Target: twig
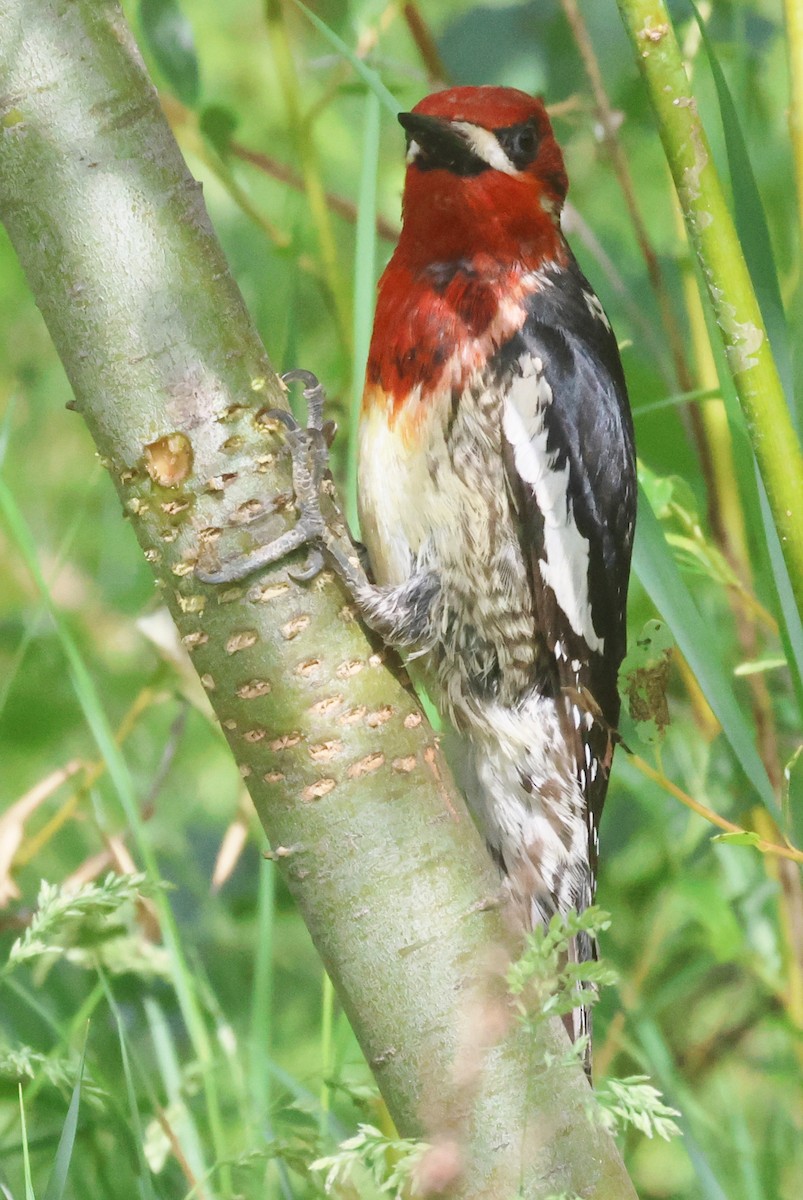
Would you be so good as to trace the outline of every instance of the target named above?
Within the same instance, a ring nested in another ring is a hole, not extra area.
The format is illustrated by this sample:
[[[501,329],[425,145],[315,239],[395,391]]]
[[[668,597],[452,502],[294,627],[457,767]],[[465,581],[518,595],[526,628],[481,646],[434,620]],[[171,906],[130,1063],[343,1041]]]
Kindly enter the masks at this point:
[[[419,4],[412,2],[408,2],[403,5],[403,16],[428,74],[430,84],[444,83],[449,81],[450,76],[441,56],[434,38],[420,11]]]
[[[633,754],[631,760],[638,770],[708,822],[729,833],[746,834],[751,832],[723,817],[687,793],[644,760],[640,756]],[[783,846],[758,837],[752,844],[762,853],[776,856],[803,864],[803,851],[788,844]]]
[[[104,759],[98,759],[93,763],[81,764],[85,769],[84,777],[78,790],[73,793],[36,835],[27,841],[16,856],[15,861],[20,866],[26,865],[34,859],[41,849],[66,823],[74,813],[81,799],[105,772],[108,767]],[[118,745],[122,745],[133,730],[140,717],[151,707],[169,697],[168,693],[147,685],[141,690],[124,716],[115,734],[115,740]]]
[[[230,153],[239,159],[250,164],[271,177],[299,191],[304,191],[304,183],[300,174],[287,165],[265,154],[252,150],[233,140],[229,145]],[[350,223],[356,223],[357,207],[352,201],[338,194],[327,191],[325,194],[326,202],[331,210]],[[376,225],[378,235],[388,241],[395,243],[399,234],[399,227],[378,215]]]

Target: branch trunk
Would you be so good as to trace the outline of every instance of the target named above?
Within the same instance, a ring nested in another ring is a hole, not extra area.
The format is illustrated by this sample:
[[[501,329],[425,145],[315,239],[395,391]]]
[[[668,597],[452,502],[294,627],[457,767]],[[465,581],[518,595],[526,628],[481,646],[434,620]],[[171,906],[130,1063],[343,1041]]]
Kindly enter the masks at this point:
[[[115,482],[123,505],[212,701],[273,847],[288,848],[280,864],[401,1133],[456,1140],[463,1172],[448,1194],[461,1197],[542,1197],[563,1191],[604,1200],[635,1196],[614,1145],[586,1113],[590,1094],[580,1071],[532,1072],[533,1055],[562,1049],[561,1026],[550,1024],[535,1049],[511,1015],[499,980],[507,933],[493,897],[499,883],[413,695],[355,620],[337,583],[326,576],[302,588],[281,567],[225,592],[199,584],[193,569],[199,557],[248,545],[248,523],[260,514],[269,534],[282,531],[289,517],[265,510],[265,498],[290,487],[278,432],[261,413],[284,399],[208,221],[199,186],[186,170],[116,2],[104,0],[0,0],[0,211],[74,389],[75,398]]]

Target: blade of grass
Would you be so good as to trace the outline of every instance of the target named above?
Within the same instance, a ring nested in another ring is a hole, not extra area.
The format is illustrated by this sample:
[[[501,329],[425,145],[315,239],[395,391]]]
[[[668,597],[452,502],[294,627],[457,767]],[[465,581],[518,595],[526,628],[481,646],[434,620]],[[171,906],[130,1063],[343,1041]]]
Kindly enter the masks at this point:
[[[109,1007],[116,1025],[130,1119],[138,1167],[138,1190],[141,1200],[157,1200],[153,1187],[150,1169],[144,1155],[145,1137],[129,1055],[127,1042],[123,1020],[110,986],[104,974],[99,972]]]
[[[756,481],[768,555],[770,560],[777,598],[782,617],[779,627],[783,644],[795,687],[799,712],[803,715],[803,622],[796,602],[781,546],[771,513],[768,499],[757,467],[754,463]]]
[[[778,818],[780,811],[770,780],[756,749],[752,732],[733,693],[730,683],[711,645],[710,634],[697,609],[666,542],[663,532],[642,489],[639,500],[639,514],[633,559],[634,569],[646,591],[670,627],[677,643],[693,671],[711,708],[717,717],[735,756],[768,809]]]
[[[73,688],[87,724],[105,761],[121,807],[132,831],[142,863],[150,880],[158,885],[160,875],[157,860],[146,835],[128,765],[114,737],[94,683],[76,643],[51,595],[41,571],[33,538],[13,495],[4,479],[0,475],[0,509],[23,560],[36,584],[53,623],[67,663]],[[216,1081],[214,1077],[212,1049],[204,1019],[197,1001],[174,915],[162,888],[154,887],[153,901],[158,911],[161,933],[175,967],[173,980],[183,1017],[201,1067],[208,1116],[217,1159],[225,1163],[229,1160],[226,1150]],[[224,1191],[231,1184],[227,1167],[224,1172]]]
[[[719,101],[719,112],[725,135],[725,148],[730,171],[733,202],[733,215],[761,312],[793,421],[797,422],[797,415],[793,406],[792,362],[786,319],[766,215],[735,104],[724,72],[704,22],[693,0],[688,0],[697,21]]]
[[[791,99],[789,113],[790,132],[794,154],[799,230],[799,234],[803,238],[803,8],[798,0],[785,0],[784,7],[786,20]]]
[[[21,1127],[21,1136],[23,1160],[25,1192],[25,1200],[36,1200],[32,1182],[25,1113],[23,1100],[22,1083],[18,1084],[19,1094],[19,1103]]]
[[[275,891],[276,868],[272,860],[264,856],[260,861],[257,909],[257,934],[250,1025],[251,1052],[249,1056],[250,1091],[259,1134],[269,1141],[274,1136],[271,1113],[272,1101],[271,1075],[264,1067],[265,1058],[270,1056],[273,1038],[274,947]],[[280,1158],[269,1162],[267,1171],[276,1170],[283,1200],[293,1200],[294,1193],[286,1166]]]
[[[767,1200],[767,1194],[762,1184],[755,1139],[743,1111],[735,1101],[734,1090],[722,1087],[718,1107],[726,1116],[731,1132],[729,1143],[735,1150],[735,1156],[742,1184],[742,1194],[745,1200]]]
[[[54,1030],[58,1036],[58,1042],[51,1047],[50,1058],[56,1058],[61,1054],[67,1053],[70,1046],[74,1041],[78,1030],[82,1027],[88,1028],[90,1020],[98,1003],[104,998],[103,986],[98,982],[70,1020],[69,1025],[64,1031]],[[47,1086],[48,1080],[45,1072],[40,1072],[26,1087],[26,1098],[29,1106],[42,1089]]]
[[[799,712],[803,715],[803,625],[764,486],[723,350],[716,335],[716,316],[710,304],[702,303],[713,355],[732,436],[732,448],[746,517],[752,521],[754,539],[766,547],[766,557],[757,564],[754,576],[769,568],[779,620],[779,629],[791,675]],[[701,297],[705,300],[705,290],[700,286]]]
[[[351,530],[358,535],[357,500],[357,487],[358,427],[364,378],[371,336],[375,287],[377,175],[380,135],[380,104],[376,95],[370,91],[365,98],[365,105],[355,244],[353,323],[354,352],[347,466],[347,513]]]
[[[320,1093],[320,1116],[321,1132],[325,1134],[330,1106],[330,1076],[332,1065],[332,1043],[334,1008],[334,989],[329,975],[324,970],[322,981],[320,1049],[320,1059],[322,1071],[322,1079]]]
[[[716,90],[723,129],[733,198],[736,228],[767,331],[793,422],[797,425],[797,415],[793,403],[793,374],[787,324],[765,210],[755,177],[735,103],[708,31],[694,0],[689,0],[699,27]]]
[[[9,395],[0,424],[0,470],[2,469],[9,447],[12,432],[13,420],[17,405],[17,396],[13,392]]]
[[[258,888],[256,956],[250,1019],[250,1035],[252,1050],[249,1060],[252,1096],[260,1123],[267,1121],[271,1108],[271,1090],[270,1075],[262,1067],[263,1056],[270,1054],[272,1039],[272,1005],[273,1001],[275,872],[274,862],[263,857],[260,863]]]
[[[286,25],[284,7],[280,0],[266,0],[265,7],[266,22],[270,37],[276,74],[279,80],[290,125],[293,132],[310,213],[316,232],[326,284],[330,293],[342,345],[347,355],[351,350],[351,332],[348,316],[348,289],[340,264],[337,245],[322,179],[318,155],[309,121],[302,109],[303,94]]]
[[[658,1081],[666,1103],[679,1109],[682,1115],[678,1120],[683,1136],[683,1143],[694,1168],[701,1195],[705,1200],[729,1200],[719,1182],[692,1122],[693,1115],[698,1108],[675,1067],[671,1053],[657,1024],[651,1018],[634,1013],[631,1018],[648,1063],[650,1072]]]
[[[351,64],[355,71],[380,101],[395,118],[400,110],[400,106],[393,95],[381,80],[378,74],[368,66],[349,46],[300,0],[294,0],[295,4],[335,50]]]
[[[669,396],[660,400],[639,405],[632,410],[634,419],[647,414],[688,403],[708,399],[719,398],[721,394],[720,389],[716,388],[702,388]]]
[[[190,1110],[184,1102],[182,1073],[172,1031],[161,1007],[154,997],[146,996],[143,1003],[162,1081],[168,1101],[178,1114],[171,1122],[185,1158],[196,1179],[207,1177],[209,1169],[204,1159],[202,1142]]]
[[[71,1158],[76,1137],[86,1049],[86,1037],[85,1040],[77,1075],[66,1117],[62,1129],[51,1174],[45,1191],[44,1200],[62,1200],[65,1191]]]
[[[51,587],[56,583],[69,554],[80,527],[86,518],[97,491],[97,483],[100,473],[100,464],[96,464],[87,477],[83,495],[72,503],[74,515],[56,551],[50,572],[49,583]],[[26,623],[13,657],[0,682],[0,717],[4,711],[8,698],[31,643],[40,634],[46,614],[42,607],[27,615]],[[3,455],[0,451],[0,469]]]
[[[788,328],[766,215],[734,100],[706,26],[694,2],[690,1],[698,25],[716,89],[724,135],[734,204],[735,223],[771,344],[793,423],[798,427],[798,414],[794,401],[793,373]],[[798,696],[803,690],[803,627],[776,530],[773,524],[765,487],[759,478],[759,495],[766,540],[786,635],[784,639],[791,666],[795,664],[798,674]]]

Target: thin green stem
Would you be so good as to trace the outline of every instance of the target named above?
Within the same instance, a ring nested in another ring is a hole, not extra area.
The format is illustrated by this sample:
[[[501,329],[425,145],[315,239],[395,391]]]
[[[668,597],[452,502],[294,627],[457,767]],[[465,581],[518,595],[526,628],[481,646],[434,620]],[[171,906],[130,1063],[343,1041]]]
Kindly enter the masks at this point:
[[[361,174],[360,178],[355,247],[353,323],[354,357],[352,377],[352,390],[347,463],[347,514],[352,530],[357,531],[357,469],[358,447],[357,435],[365,371],[371,336],[375,284],[377,176],[381,111],[378,97],[368,92],[365,102]]]
[[[316,230],[327,285],[331,296],[341,342],[348,353],[351,349],[351,331],[348,309],[348,290],[341,268],[325,190],[310,125],[302,110],[301,99],[302,92],[287,31],[282,0],[266,0],[265,11],[277,72],[287,111],[288,120],[294,136],[311,216]]]
[[[678,193],[689,236],[699,260],[739,400],[743,410],[779,537],[798,606],[803,608],[803,460],[747,267],[682,61],[679,45],[663,0],[617,0],[657,116],[661,138]]]
[[[784,4],[787,33],[787,46],[790,81],[789,125],[794,157],[799,224],[801,241],[803,242],[803,7],[798,0],[785,0]]]
[[[93,681],[74,639],[54,601],[41,570],[31,534],[5,480],[0,475],[0,509],[58,634],[74,690],[85,720],[108,770],[122,809],[130,826],[139,855],[149,878],[155,883],[161,878],[156,856],[146,834],[128,765],[115,739]],[[162,890],[156,889],[153,900],[158,911],[160,931],[175,967],[174,984],[181,1011],[201,1067],[209,1124],[218,1159],[227,1158],[217,1085],[214,1075],[213,1053],[205,1021],[194,989],[192,975],[188,968],[174,914]]]
[[[325,1134],[328,1126],[328,1115],[330,1107],[330,1075],[332,1066],[333,1054],[334,989],[329,975],[324,971],[322,979],[321,1012],[321,1051],[322,1079],[320,1091],[321,1127],[321,1132]]]

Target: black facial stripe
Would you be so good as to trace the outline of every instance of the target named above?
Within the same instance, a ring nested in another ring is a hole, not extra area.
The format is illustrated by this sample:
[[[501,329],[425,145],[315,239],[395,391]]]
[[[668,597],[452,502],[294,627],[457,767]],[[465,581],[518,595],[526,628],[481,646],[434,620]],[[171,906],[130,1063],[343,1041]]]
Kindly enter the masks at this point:
[[[407,150],[414,141],[419,149],[412,163],[420,170],[445,170],[460,176],[475,176],[489,169],[489,164],[472,151],[468,145],[446,144],[431,147],[424,144],[412,134],[407,134]]]
[[[537,155],[540,141],[534,120],[529,120],[519,124],[494,130],[493,132],[510,161],[517,170],[521,170],[532,163]]]

